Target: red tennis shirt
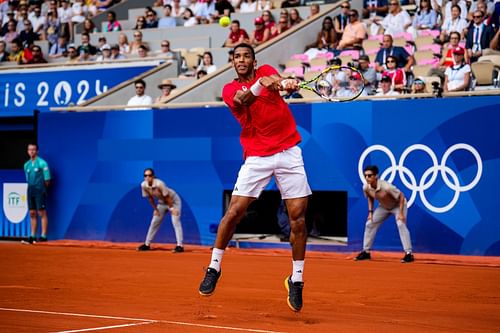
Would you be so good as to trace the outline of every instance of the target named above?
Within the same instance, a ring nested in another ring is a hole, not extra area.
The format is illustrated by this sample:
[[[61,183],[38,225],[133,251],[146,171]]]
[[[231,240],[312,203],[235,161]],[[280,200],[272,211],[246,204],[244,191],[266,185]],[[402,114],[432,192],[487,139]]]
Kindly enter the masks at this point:
[[[251,156],[269,156],[292,147],[300,142],[301,138],[296,128],[296,124],[292,114],[288,106],[277,91],[271,91],[264,88],[261,93],[250,106],[235,106],[233,99],[237,91],[241,90],[246,91],[261,77],[273,75],[278,73],[274,68],[268,65],[263,65],[256,70],[256,74],[254,80],[250,82],[241,83],[236,79],[224,86],[222,93],[223,100],[228,106],[235,117],[239,122],[242,128],[240,136],[240,141],[243,148],[244,158]]]

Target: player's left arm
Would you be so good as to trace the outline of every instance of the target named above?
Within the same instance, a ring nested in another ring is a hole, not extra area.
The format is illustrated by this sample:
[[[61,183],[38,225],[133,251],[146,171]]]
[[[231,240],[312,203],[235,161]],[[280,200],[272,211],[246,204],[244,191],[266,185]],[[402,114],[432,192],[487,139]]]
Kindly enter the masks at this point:
[[[44,179],[44,183],[46,187],[48,187],[50,183],[51,177],[49,168],[47,163],[45,161],[42,167]]]

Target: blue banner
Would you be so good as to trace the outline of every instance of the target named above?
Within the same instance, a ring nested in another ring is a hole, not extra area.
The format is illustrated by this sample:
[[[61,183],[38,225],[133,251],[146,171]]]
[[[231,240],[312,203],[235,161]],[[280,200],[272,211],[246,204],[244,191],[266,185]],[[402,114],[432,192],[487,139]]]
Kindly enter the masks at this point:
[[[31,115],[35,109],[45,112],[50,111],[50,107],[62,107],[70,105],[78,105],[87,100],[103,93],[120,83],[136,76],[155,67],[155,63],[148,64],[144,63],[139,65],[128,64],[124,65],[104,65],[59,67],[16,70],[6,70],[0,72],[0,115],[12,114],[17,115]]]

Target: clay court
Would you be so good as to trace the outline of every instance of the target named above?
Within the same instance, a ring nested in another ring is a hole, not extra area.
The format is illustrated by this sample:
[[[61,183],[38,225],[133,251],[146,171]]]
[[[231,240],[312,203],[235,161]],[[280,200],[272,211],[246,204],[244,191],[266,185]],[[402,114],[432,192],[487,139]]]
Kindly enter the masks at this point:
[[[399,264],[400,253],[374,252],[372,262],[354,262],[352,253],[331,253],[311,252],[307,254],[305,273],[304,307],[301,313],[293,313],[287,306],[283,281],[291,268],[289,252],[282,250],[253,250],[229,249],[223,260],[223,275],[215,294],[210,297],[199,297],[197,289],[210,255],[208,247],[186,246],[186,253],[172,254],[168,245],[157,245],[156,250],[144,253],[135,251],[137,244],[98,243],[58,241],[27,246],[16,242],[0,242],[0,332],[276,332],[474,332],[498,332],[500,325],[500,258],[417,254],[413,264]]]

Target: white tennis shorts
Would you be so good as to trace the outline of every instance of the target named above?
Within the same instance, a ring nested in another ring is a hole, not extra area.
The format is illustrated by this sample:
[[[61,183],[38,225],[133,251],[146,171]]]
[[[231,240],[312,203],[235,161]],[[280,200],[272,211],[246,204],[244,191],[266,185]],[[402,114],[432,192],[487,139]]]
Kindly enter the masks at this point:
[[[300,147],[294,145],[294,147],[270,156],[261,157],[259,156],[251,156],[246,159],[244,164],[241,166],[235,186],[232,195],[258,198],[263,190],[264,190],[274,174],[276,183],[281,193],[282,199],[289,199],[305,197],[311,195],[311,190],[308,183]]]

